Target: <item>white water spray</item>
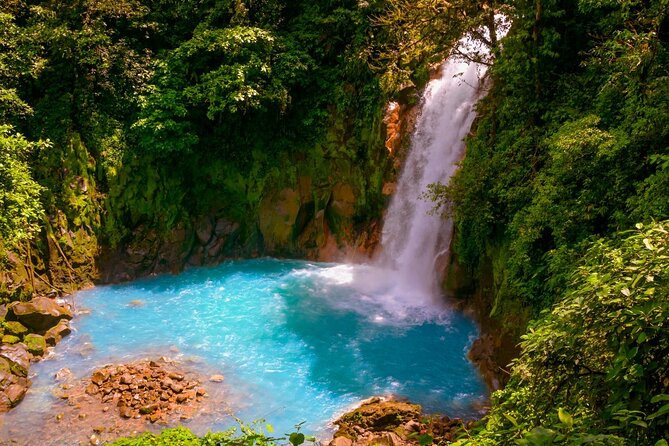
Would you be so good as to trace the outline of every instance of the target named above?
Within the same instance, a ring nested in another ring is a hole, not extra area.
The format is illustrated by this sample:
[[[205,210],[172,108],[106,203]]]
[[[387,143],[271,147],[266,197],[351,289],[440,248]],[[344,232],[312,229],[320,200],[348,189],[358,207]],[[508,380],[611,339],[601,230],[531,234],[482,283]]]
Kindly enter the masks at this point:
[[[410,299],[412,306],[428,306],[434,303],[439,293],[439,284],[444,262],[448,259],[452,230],[452,222],[437,215],[429,215],[434,203],[420,198],[429,184],[439,182],[447,185],[464,155],[465,146],[464,139],[469,131],[475,117],[475,104],[485,92],[483,79],[487,66],[452,56],[441,66],[441,76],[427,85],[421,104],[421,110],[411,142],[411,146],[385,219],[382,235],[382,253],[377,263],[390,272],[388,279],[394,283],[392,293]],[[460,41],[460,52],[481,54],[484,50],[467,37]]]

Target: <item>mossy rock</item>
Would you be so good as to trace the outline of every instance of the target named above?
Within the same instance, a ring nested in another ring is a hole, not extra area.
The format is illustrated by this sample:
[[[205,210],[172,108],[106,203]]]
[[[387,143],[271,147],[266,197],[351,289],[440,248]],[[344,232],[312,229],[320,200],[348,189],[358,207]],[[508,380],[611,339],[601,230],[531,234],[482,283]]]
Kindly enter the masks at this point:
[[[336,436],[345,436],[353,439],[357,436],[355,427],[361,428],[366,431],[376,432],[385,431],[392,432],[403,424],[411,420],[418,421],[421,417],[421,406],[401,401],[385,401],[375,398],[348,413],[347,413],[334,423],[340,427]]]
[[[28,329],[24,325],[17,321],[9,321],[4,323],[5,333],[11,335],[15,336],[20,338],[24,336],[28,333]]]
[[[11,373],[11,367],[9,362],[6,358],[0,357],[0,373],[4,372],[9,373]]]
[[[44,337],[40,335],[34,334],[28,334],[24,339],[25,346],[28,352],[35,356],[42,356],[46,349],[46,342]]]
[[[3,336],[1,342],[4,344],[15,344],[19,342],[20,342],[20,338],[16,336],[7,334]]]

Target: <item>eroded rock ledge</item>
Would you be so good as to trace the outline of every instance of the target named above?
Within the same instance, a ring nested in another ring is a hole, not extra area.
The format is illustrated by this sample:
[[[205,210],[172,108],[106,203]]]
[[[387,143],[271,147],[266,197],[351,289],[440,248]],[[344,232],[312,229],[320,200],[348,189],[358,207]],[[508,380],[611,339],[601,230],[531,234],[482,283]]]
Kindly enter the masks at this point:
[[[441,415],[426,415],[422,413],[421,406],[402,401],[388,400],[376,397],[366,401],[359,407],[345,414],[333,423],[339,427],[329,446],[411,446],[430,443],[439,444],[452,441],[464,432],[464,428],[470,428],[472,422],[465,422],[460,419],[454,419]]]

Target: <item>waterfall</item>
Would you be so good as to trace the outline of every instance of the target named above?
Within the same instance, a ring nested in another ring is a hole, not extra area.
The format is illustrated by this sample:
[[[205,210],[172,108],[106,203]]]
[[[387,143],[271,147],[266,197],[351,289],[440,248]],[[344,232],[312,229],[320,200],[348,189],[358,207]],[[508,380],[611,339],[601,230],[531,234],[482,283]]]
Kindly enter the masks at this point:
[[[475,105],[484,92],[483,79],[487,66],[451,56],[441,67],[441,75],[427,85],[421,103],[421,110],[411,142],[410,149],[385,218],[381,241],[382,249],[377,264],[390,272],[393,285],[393,294],[409,297],[414,305],[430,305],[439,294],[440,272],[439,263],[448,258],[452,231],[452,221],[430,213],[434,203],[420,198],[429,184],[439,182],[447,184],[464,155],[465,145],[463,140],[469,131],[475,117]],[[484,51],[468,38],[463,38],[459,43],[459,52]]]

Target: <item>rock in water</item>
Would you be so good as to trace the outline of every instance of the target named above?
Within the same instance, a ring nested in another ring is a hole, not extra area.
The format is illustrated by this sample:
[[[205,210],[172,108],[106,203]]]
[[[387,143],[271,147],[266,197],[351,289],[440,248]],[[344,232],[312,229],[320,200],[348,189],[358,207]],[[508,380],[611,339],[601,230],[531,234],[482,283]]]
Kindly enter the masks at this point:
[[[17,320],[27,327],[38,333],[43,334],[49,329],[55,326],[63,319],[71,320],[73,316],[70,310],[57,304],[54,300],[46,297],[38,297],[28,302],[14,302],[7,307],[8,313],[8,318]]]
[[[15,345],[4,345],[0,346],[0,357],[8,360],[10,371],[14,374],[21,377],[26,377],[30,363],[30,356],[24,344],[17,344]]]
[[[55,326],[47,330],[44,336],[46,343],[50,346],[55,346],[65,336],[71,333],[67,319],[61,319]]]
[[[27,373],[29,365],[29,355],[23,344],[17,344],[15,345],[4,345],[0,346],[0,412],[5,412],[18,404],[23,398],[32,382],[27,378]]]

